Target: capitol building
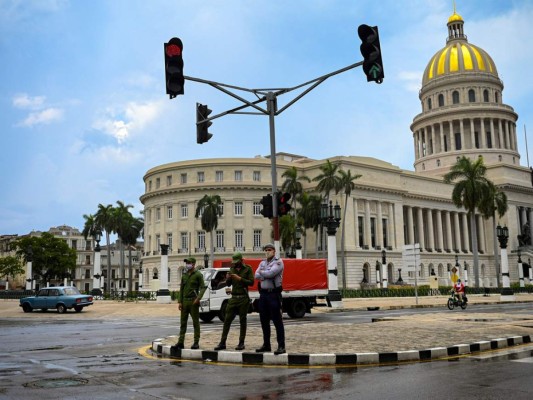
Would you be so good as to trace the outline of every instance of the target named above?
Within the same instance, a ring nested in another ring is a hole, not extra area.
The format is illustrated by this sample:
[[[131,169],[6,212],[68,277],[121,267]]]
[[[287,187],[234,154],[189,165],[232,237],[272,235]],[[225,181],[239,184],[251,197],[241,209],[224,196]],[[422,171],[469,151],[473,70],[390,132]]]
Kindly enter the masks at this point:
[[[518,236],[529,222],[529,235],[533,238],[533,170],[520,165],[520,155],[517,145],[517,113],[504,102],[503,85],[495,63],[487,51],[469,42],[465,33],[463,17],[454,12],[447,22],[446,44],[430,58],[421,78],[422,86],[419,93],[421,112],[413,118],[411,126],[415,170],[404,170],[384,160],[360,156],[332,156],[319,161],[302,155],[277,153],[277,183],[283,182],[282,174],[290,168],[296,168],[299,176],[316,177],[327,160],[354,175],[361,175],[348,199],[345,222],[345,277],[339,265],[339,283],[346,282],[346,288],[381,287],[380,269],[386,268],[389,283],[396,282],[401,275],[405,283],[428,284],[430,276],[436,276],[440,285],[450,285],[450,270],[459,263],[459,275],[467,277],[469,286],[496,287],[499,248],[495,233],[496,223],[509,228],[508,258],[511,282],[518,282]],[[263,257],[262,245],[272,241],[271,221],[261,215],[261,198],[272,191],[270,157],[250,157],[189,160],[154,166],[144,176],[145,192],[141,197],[145,218],[142,290],[158,290],[157,278],[161,263],[160,244],[169,244],[169,290],[176,290],[184,258],[190,254],[202,264],[211,247],[210,234],[205,232],[195,214],[198,202],[205,195],[219,195],[223,202],[223,213],[214,232],[215,259],[228,258],[235,251],[241,251],[246,259]],[[443,177],[462,156],[475,160],[482,157],[487,168],[487,177],[507,195],[509,208],[505,215],[496,221],[476,215],[479,270],[473,271],[473,238],[466,210],[455,206],[450,199],[454,184],[444,184]],[[420,256],[416,271],[405,269],[401,258],[404,245],[420,244]],[[324,257],[321,244],[316,245],[315,231],[307,230],[304,251],[308,258]],[[521,256],[524,263],[533,257],[532,246],[521,246]],[[302,182],[305,192],[316,192],[317,182]],[[330,198],[344,207],[344,195],[342,191]],[[341,259],[340,229],[336,236],[339,264]],[[381,251],[386,250],[386,265],[381,265]]]

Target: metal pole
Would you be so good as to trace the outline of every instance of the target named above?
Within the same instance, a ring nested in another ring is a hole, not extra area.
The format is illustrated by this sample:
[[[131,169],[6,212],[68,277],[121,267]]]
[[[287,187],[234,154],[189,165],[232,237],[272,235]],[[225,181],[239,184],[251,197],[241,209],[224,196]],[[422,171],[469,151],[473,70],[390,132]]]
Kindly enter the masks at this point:
[[[269,116],[270,138],[271,160],[272,193],[273,213],[273,220],[272,220],[274,240],[274,244],[277,256],[280,256],[280,246],[279,223],[277,197],[277,179],[276,158],[275,135],[275,125],[276,103],[276,98],[273,92],[268,92],[267,97]]]

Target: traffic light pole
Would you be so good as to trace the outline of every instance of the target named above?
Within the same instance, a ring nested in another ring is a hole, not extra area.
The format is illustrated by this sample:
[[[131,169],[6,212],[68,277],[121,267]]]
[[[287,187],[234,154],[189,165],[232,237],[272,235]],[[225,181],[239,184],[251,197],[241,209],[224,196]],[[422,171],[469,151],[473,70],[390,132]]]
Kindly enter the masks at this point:
[[[277,178],[276,157],[275,134],[275,116],[280,114],[291,106],[312,90],[329,78],[333,76],[363,65],[362,61],[290,88],[250,89],[221,83],[188,76],[183,76],[187,80],[207,84],[244,103],[243,105],[223,112],[197,122],[197,124],[207,122],[230,114],[269,115],[270,143],[271,171],[272,181],[272,194],[273,216],[272,221],[275,246],[277,255],[280,255],[280,244],[279,221]],[[277,108],[277,98],[282,95],[307,86],[310,86],[280,109]],[[230,89],[238,90],[254,94],[258,99],[254,101],[250,101],[234,93]],[[267,105],[267,109],[260,107],[259,104],[266,101]],[[255,111],[242,111],[249,107],[255,109]]]

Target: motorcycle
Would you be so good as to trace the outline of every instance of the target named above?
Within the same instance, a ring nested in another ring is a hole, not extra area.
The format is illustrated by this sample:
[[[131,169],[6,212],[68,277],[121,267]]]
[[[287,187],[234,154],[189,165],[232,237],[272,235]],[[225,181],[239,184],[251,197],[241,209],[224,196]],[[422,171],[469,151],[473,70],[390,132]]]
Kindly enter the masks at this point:
[[[468,299],[467,298],[465,294],[463,294],[461,303],[460,301],[459,303],[459,298],[456,294],[453,290],[450,293],[450,297],[447,302],[447,306],[449,310],[453,310],[455,307],[459,307],[460,306],[463,310],[467,308]]]

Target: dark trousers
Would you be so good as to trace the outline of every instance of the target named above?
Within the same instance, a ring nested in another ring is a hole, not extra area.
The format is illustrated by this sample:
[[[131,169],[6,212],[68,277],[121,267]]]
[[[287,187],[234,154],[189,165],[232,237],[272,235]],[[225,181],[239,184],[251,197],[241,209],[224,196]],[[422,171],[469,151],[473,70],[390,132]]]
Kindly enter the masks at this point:
[[[239,315],[240,327],[239,343],[244,343],[246,335],[247,325],[247,316],[250,302],[248,296],[244,297],[237,298],[233,297],[229,299],[226,311],[222,335],[221,339],[221,343],[225,343],[232,323],[237,313]]]
[[[260,293],[259,308],[260,319],[263,333],[263,343],[266,347],[270,347],[270,342],[271,332],[270,321],[272,321],[275,327],[276,331],[278,346],[285,348],[285,333],[282,318],[282,299],[280,293]]]
[[[200,337],[199,309],[199,304],[193,304],[193,300],[185,299],[182,304],[182,307],[180,319],[180,332],[179,336],[178,343],[183,344],[187,328],[187,324],[189,315],[190,315],[193,323],[194,331],[194,341],[195,343],[199,341]]]

